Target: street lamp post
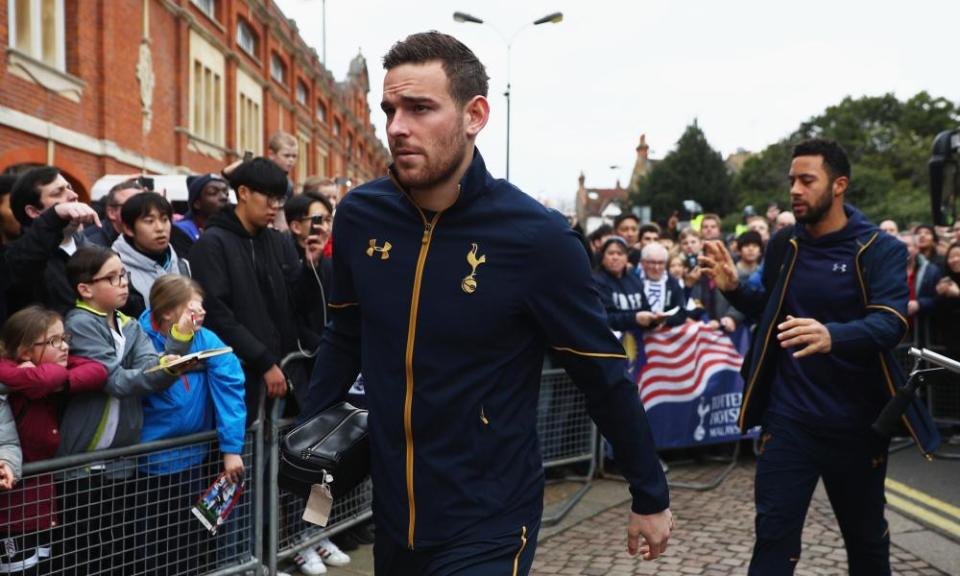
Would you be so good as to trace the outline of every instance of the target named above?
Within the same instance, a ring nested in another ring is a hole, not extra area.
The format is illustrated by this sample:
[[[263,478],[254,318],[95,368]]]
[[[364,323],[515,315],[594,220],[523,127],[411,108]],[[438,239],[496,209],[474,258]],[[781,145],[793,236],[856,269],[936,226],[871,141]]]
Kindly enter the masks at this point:
[[[466,13],[460,12],[453,12],[453,19],[458,22],[465,23],[486,24],[495,31],[506,44],[507,52],[507,86],[504,94],[507,103],[506,124],[506,180],[510,180],[510,133],[511,111],[511,53],[512,43],[522,31],[528,27],[549,23],[560,23],[563,19],[563,12],[554,12],[536,20],[525,24],[518,29],[508,38],[502,34],[499,29],[488,22]]]

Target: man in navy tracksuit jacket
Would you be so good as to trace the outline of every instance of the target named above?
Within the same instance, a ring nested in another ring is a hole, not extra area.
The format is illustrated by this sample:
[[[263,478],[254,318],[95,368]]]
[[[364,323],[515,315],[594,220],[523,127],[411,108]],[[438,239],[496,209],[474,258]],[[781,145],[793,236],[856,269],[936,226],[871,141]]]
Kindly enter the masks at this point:
[[[451,36],[433,32],[410,36],[387,53],[383,103],[393,161],[389,175],[352,190],[339,205],[334,230],[335,246],[330,325],[318,354],[304,418],[344,398],[361,365],[369,404],[377,575],[452,574],[460,575],[527,574],[532,562],[542,508],[544,477],[535,426],[540,374],[546,347],[554,349],[587,397],[588,410],[614,445],[633,497],[627,548],[652,559],[664,551],[672,522],[667,488],[635,386],[625,376],[624,352],[608,328],[583,245],[561,215],[542,206],[504,180],[493,179],[473,143],[489,116],[484,68],[469,49]]]
[[[870,427],[903,379],[891,352],[907,330],[906,249],[897,238],[882,233],[856,209],[843,203],[851,168],[842,147],[828,140],[809,140],[795,147],[790,172],[792,206],[799,225],[782,230],[770,241],[762,285],[739,284],[732,260],[720,243],[710,242],[702,264],[734,306],[749,316],[760,319],[751,351],[744,365],[745,389],[739,424],[744,431],[759,424],[763,427],[755,484],[757,537],[749,574],[767,576],[792,575],[799,559],[805,514],[818,479],[822,478],[844,538],[851,575],[889,576],[889,535],[884,517],[884,486],[889,439],[876,435]],[[938,441],[937,430],[919,402],[909,407],[903,423],[925,454],[934,450]]]

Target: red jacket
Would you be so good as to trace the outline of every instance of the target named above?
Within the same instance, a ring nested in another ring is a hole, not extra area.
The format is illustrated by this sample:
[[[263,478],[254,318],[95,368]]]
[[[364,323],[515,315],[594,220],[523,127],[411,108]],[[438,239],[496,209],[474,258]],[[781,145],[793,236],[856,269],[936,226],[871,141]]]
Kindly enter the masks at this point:
[[[0,382],[10,390],[10,403],[16,422],[24,463],[52,458],[58,449],[60,441],[59,421],[64,395],[102,390],[107,378],[107,371],[101,363],[71,355],[66,368],[50,363],[28,368],[21,368],[12,360],[0,359]],[[0,524],[12,532],[25,532],[56,526],[55,487],[52,474],[26,478],[12,490],[0,493]]]

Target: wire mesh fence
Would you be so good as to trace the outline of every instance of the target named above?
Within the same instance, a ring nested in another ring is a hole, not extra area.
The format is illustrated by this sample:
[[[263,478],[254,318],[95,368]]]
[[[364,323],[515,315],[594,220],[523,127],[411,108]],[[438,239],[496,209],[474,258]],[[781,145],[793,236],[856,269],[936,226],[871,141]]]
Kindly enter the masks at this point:
[[[277,422],[278,435],[258,421],[247,432],[243,453],[245,468],[244,491],[215,535],[210,532],[191,511],[223,469],[214,431],[184,437],[27,464],[22,478],[12,490],[0,492],[0,574],[31,575],[184,575],[264,573],[303,548],[371,518],[372,486],[369,480],[335,502],[328,527],[320,528],[301,519],[306,504],[303,498],[278,490],[269,463],[292,420]],[[596,431],[586,411],[585,399],[563,370],[544,371],[536,423],[546,468],[585,462],[589,472],[573,479],[584,487],[544,515],[545,525],[560,519],[585,492],[593,473]]]
[[[212,535],[190,510],[223,470],[215,436],[211,433],[123,449],[124,455],[93,454],[25,465],[24,476],[13,489],[0,494],[0,574],[33,575],[144,575],[203,574],[235,566],[239,570],[253,562],[252,531],[254,512],[249,495],[257,491],[256,479],[247,465],[245,485],[247,493],[241,495],[224,524]],[[247,435],[243,456],[246,463],[252,463],[255,442],[253,434]]]

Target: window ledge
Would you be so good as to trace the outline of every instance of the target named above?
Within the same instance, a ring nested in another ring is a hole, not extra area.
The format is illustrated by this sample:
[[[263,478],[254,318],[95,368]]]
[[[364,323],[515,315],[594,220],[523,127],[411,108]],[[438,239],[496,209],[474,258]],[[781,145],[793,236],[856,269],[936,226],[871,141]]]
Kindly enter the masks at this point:
[[[13,48],[7,47],[7,59],[8,71],[12,74],[37,84],[54,93],[74,102],[80,102],[86,83],[81,79],[52,67],[36,59]]]
[[[175,132],[181,133],[187,136],[188,140],[188,150],[219,160],[224,160],[226,154],[232,152],[230,149],[204,139],[192,133],[186,127],[176,127]]]

